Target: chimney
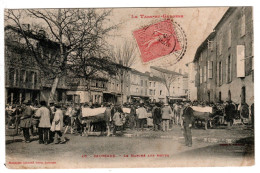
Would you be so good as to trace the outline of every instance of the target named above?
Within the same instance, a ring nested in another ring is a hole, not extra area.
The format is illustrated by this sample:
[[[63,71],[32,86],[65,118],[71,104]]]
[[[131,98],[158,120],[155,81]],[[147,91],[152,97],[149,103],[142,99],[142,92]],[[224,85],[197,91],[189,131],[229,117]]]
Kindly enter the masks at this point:
[[[30,24],[22,24],[22,29],[25,31],[30,31]]]
[[[41,30],[38,31],[38,35],[43,36],[41,37],[46,37],[46,32],[45,31],[41,29]]]

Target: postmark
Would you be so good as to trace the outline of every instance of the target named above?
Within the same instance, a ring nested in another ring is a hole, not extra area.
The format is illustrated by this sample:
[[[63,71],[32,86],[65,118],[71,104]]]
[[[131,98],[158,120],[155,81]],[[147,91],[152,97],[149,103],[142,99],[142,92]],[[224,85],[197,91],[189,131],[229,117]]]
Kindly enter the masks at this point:
[[[168,20],[161,21],[157,23],[135,30],[133,33],[134,36],[138,45],[143,63],[147,63],[159,58],[169,55],[174,55],[172,60],[173,63],[177,63],[184,55],[186,51],[187,47],[187,40],[186,35],[184,31],[180,25],[176,22],[166,19]]]

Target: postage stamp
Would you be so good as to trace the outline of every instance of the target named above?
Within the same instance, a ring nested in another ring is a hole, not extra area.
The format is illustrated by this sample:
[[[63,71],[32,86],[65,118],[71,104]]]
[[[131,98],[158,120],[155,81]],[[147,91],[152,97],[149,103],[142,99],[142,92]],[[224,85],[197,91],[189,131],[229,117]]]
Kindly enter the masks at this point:
[[[157,23],[150,25],[134,31],[133,34],[135,38],[141,53],[141,57],[143,62],[146,63],[150,61],[170,54],[174,54],[176,58],[175,61],[176,61],[180,60],[185,53],[187,46],[187,39],[185,34],[183,30],[180,25],[175,22],[172,21],[167,19],[168,20],[161,21]]]

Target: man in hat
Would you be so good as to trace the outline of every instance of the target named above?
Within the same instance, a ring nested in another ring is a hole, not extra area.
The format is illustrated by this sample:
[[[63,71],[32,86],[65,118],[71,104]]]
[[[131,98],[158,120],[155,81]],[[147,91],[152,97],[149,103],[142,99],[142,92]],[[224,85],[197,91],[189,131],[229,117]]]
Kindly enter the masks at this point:
[[[233,102],[229,99],[227,99],[225,109],[224,107],[225,116],[227,123],[227,127],[230,131],[230,129],[232,125],[235,112],[236,109],[234,104],[231,103]]]
[[[169,103],[165,103],[164,106],[161,111],[162,117],[162,130],[165,131],[169,131],[169,123],[172,113],[172,111],[169,105],[167,104]]]
[[[30,141],[30,137],[29,130],[31,126],[31,118],[33,114],[33,111],[31,107],[31,101],[29,101],[24,103],[25,105],[25,107],[22,113],[22,115],[20,119],[20,127],[22,128],[24,137],[26,143],[29,143]]]
[[[61,106],[60,104],[56,104],[55,106],[56,110],[54,116],[51,127],[51,131],[55,134],[54,137],[54,143],[57,144],[59,143],[58,136],[61,138],[60,141],[61,139],[60,143],[65,143],[66,141],[64,137],[64,136],[61,131],[62,131],[63,125],[63,111],[61,110]]]
[[[132,131],[136,126],[136,108],[134,104],[132,104],[131,107],[129,116],[130,128]]]
[[[154,127],[154,131],[158,131],[160,129],[160,125],[162,120],[161,110],[160,105],[161,107],[160,103],[155,103],[155,105],[152,110],[152,114]]]
[[[191,147],[192,145],[192,136],[191,132],[192,122],[193,114],[193,110],[190,106],[190,103],[188,102],[186,102],[185,105],[182,116],[183,120],[183,133],[185,140],[185,142],[186,146]]]
[[[123,120],[123,115],[121,111],[120,112],[120,108],[118,105],[115,110],[115,113],[113,117],[114,124],[113,135],[114,136],[116,135],[116,131],[119,130],[120,130],[122,135],[123,131],[123,123],[124,125]]]
[[[108,103],[104,106],[106,106],[106,109],[104,114],[105,118],[105,120],[107,128],[107,136],[110,136],[111,132],[111,123],[112,119],[111,114],[111,105],[112,104]]]
[[[142,102],[136,111],[136,114],[138,118],[138,131],[140,127],[141,128],[142,132],[144,127],[145,121],[147,118],[147,112],[145,108],[144,109],[144,105]]]
[[[48,136],[50,129],[51,125],[50,120],[50,111],[47,107],[47,105],[45,101],[41,101],[40,103],[41,107],[36,111],[35,116],[36,117],[40,117],[39,128],[39,144],[43,144],[43,142],[46,146],[49,142]]]

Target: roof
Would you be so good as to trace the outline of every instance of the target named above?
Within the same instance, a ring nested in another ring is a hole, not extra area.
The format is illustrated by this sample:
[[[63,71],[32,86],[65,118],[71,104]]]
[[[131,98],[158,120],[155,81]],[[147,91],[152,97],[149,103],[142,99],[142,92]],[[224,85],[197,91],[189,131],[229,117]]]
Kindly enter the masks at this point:
[[[142,75],[140,76],[145,76],[149,77],[150,75],[147,73],[143,73],[139,71],[138,71],[135,69],[131,69],[131,72],[135,74]]]
[[[25,33],[27,37],[43,42],[47,43],[49,45],[55,46],[59,48],[59,43],[51,40],[47,38],[40,34],[38,34],[34,31],[30,30],[30,31],[21,30],[20,28],[15,27],[11,25],[8,25],[4,27],[5,31],[7,30],[11,30],[17,33],[21,34],[23,32]]]
[[[213,32],[211,33],[210,33],[208,37],[204,40],[198,48],[195,54],[195,56],[193,62],[197,61],[200,56],[200,54],[206,47],[207,49],[208,44],[208,40],[211,40],[215,37],[216,33],[217,32]]]
[[[214,30],[218,30],[220,28],[224,21],[226,21],[229,17],[238,7],[229,7],[228,9],[218,23],[214,29]]]
[[[155,76],[150,76],[149,79],[151,81],[159,81],[159,82],[163,80],[162,78]]]
[[[152,66],[149,68],[151,68],[160,72],[168,74],[177,75],[182,76],[182,74],[172,71],[158,67]]]
[[[198,48],[195,54],[195,56],[193,62],[197,61],[200,56],[200,54],[204,49],[204,48],[208,46],[208,40],[210,40],[216,36],[216,30],[217,32],[219,28],[220,28],[224,21],[228,20],[226,19],[239,7],[229,7],[228,9],[220,20],[215,27],[213,32],[210,33],[208,37],[204,40]]]

